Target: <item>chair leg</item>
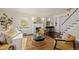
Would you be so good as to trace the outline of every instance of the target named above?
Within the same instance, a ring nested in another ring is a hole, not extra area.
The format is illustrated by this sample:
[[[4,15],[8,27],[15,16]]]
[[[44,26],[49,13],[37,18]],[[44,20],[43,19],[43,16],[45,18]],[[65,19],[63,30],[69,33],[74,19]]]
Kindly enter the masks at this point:
[[[75,42],[74,40],[73,42],[73,49],[75,50],[76,49]]]
[[[56,49],[57,41],[56,39],[55,42],[54,51]]]

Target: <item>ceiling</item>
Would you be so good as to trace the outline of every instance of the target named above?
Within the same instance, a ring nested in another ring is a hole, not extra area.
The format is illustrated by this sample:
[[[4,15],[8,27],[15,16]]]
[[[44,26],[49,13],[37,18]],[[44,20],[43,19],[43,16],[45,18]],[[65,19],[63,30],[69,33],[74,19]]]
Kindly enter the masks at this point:
[[[0,10],[2,10],[6,13],[10,15],[18,17],[18,16],[22,17],[23,16],[52,16],[64,13],[66,12],[67,8],[0,8]]]

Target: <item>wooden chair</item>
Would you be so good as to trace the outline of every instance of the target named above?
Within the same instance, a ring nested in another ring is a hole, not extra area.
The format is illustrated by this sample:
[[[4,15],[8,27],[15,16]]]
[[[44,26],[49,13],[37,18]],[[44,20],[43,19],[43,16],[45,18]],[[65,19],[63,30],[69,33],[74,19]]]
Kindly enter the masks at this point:
[[[74,50],[76,49],[75,44],[75,39],[76,39],[73,35],[69,34],[68,34],[66,38],[66,40],[64,40],[60,38],[55,38],[55,44],[54,49],[63,50],[61,49],[68,50],[70,49],[68,48],[72,48],[72,45]]]

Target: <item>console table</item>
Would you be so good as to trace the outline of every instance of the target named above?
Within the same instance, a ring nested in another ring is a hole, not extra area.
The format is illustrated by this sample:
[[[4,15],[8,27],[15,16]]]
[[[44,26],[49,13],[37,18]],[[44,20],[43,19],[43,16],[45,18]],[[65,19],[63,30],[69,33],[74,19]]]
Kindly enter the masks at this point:
[[[46,35],[47,35],[53,38],[55,37],[55,33],[54,26],[46,26]]]

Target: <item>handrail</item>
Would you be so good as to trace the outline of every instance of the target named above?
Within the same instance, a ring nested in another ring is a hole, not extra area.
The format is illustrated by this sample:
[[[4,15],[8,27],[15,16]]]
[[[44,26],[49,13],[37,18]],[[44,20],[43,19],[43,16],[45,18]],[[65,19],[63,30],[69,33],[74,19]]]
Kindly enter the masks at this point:
[[[76,10],[72,12],[72,13],[62,24],[63,26],[64,22],[65,24],[67,20],[74,14],[75,14],[75,13],[78,9],[77,7]]]

